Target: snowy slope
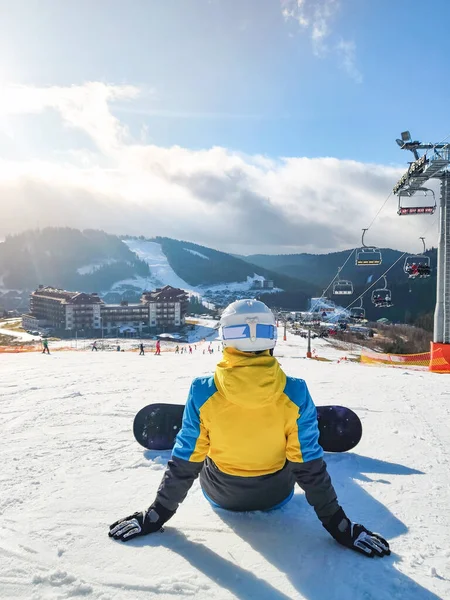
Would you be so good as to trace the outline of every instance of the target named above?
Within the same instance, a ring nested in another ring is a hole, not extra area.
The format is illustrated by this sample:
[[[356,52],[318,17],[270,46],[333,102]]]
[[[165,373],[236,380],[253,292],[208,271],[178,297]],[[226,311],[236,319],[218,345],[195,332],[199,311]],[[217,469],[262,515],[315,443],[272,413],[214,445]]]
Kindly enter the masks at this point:
[[[91,274],[98,270],[104,266],[108,266],[117,262],[117,259],[111,258],[106,258],[93,263],[85,265],[77,269],[77,273],[81,275]]]
[[[117,282],[113,287],[113,290],[128,284],[140,287],[142,289],[151,289],[157,286],[169,285],[174,287],[183,289],[194,294],[201,295],[207,290],[214,292],[222,290],[235,291],[242,291],[249,290],[255,280],[263,280],[265,278],[256,274],[252,277],[247,277],[245,281],[229,283],[221,283],[213,285],[203,286],[193,286],[189,284],[177,275],[170,265],[159,243],[132,239],[123,239],[122,241],[142,260],[146,262],[149,266],[151,271],[151,278],[138,277]],[[198,255],[204,259],[210,258],[190,249],[184,248],[188,252]],[[281,291],[278,288],[266,291]]]
[[[14,338],[18,341],[23,342],[27,342],[35,340],[41,338],[38,336],[34,336],[29,334],[22,330],[18,331],[13,329],[8,329],[5,325],[17,322],[17,319],[11,319],[4,321],[0,321],[0,334],[9,336]]]
[[[123,241],[138,257],[149,265],[151,272],[151,276],[148,280],[148,286],[146,278],[138,278],[138,281],[142,280],[146,282],[144,289],[150,289],[155,286],[160,286],[169,285],[176,288],[195,291],[194,289],[176,274],[169,264],[167,259],[161,248],[160,244],[153,242],[131,239],[124,239]],[[131,283],[135,285],[139,285],[136,281],[132,279],[120,283]],[[118,287],[118,283],[113,287]]]
[[[450,379],[427,372],[305,360],[306,341],[294,337],[279,343],[276,352],[287,373],[306,378],[316,404],[339,403],[355,408],[364,423],[363,440],[352,453],[327,456],[328,466],[341,503],[351,517],[384,534],[391,541],[392,557],[371,560],[338,546],[323,529],[299,489],[287,507],[272,513],[236,514],[213,510],[204,498],[197,482],[165,531],[123,545],[107,538],[108,523],[151,504],[169,455],[165,452],[146,452],[134,441],[131,428],[135,412],[150,401],[184,402],[192,376],[212,372],[219,355],[203,354],[201,344],[193,356],[165,353],[160,357],[130,353],[56,352],[49,357],[38,354],[17,354],[0,356],[0,412],[2,428],[0,491],[0,598],[61,599],[82,596],[97,600],[182,599],[333,600],[424,599],[450,598],[450,529],[447,522],[450,508]],[[312,342],[319,353],[335,359],[343,355],[323,342]]]
[[[211,259],[207,256],[201,253],[194,250],[188,248],[184,248],[185,251],[197,256],[206,260],[210,260]]]

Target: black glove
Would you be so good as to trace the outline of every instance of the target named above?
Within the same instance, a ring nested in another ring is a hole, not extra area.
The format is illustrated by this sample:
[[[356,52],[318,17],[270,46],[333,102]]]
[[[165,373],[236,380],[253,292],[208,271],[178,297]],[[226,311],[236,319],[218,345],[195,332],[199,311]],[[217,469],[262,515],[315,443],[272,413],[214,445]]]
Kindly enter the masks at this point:
[[[145,511],[141,512],[137,512],[123,519],[117,521],[110,525],[109,536],[115,539],[123,541],[128,541],[138,536],[145,535],[159,531],[162,527],[175,513],[175,511],[170,511],[159,503],[155,502]]]
[[[359,524],[353,523],[347,518],[342,508],[340,508],[331,519],[329,523],[323,525],[336,541],[345,546],[369,557],[390,555],[390,549],[387,541],[379,535],[368,530],[363,526]]]

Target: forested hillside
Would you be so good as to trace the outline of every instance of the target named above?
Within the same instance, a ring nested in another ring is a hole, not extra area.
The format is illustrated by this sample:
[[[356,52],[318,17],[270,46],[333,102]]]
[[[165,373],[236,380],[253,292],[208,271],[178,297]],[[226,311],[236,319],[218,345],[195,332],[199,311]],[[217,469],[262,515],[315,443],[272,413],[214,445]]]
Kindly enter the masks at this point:
[[[96,230],[87,230],[81,231],[69,228],[48,228],[41,230],[35,230],[8,237],[0,246],[0,279],[5,289],[31,290],[42,284],[88,292],[107,289],[116,281],[136,275],[147,275],[149,271],[147,264],[139,260],[118,237]]]
[[[297,277],[292,277],[281,272],[257,265],[226,253],[189,242],[161,237],[157,237],[153,240],[159,243],[171,266],[178,275],[188,283],[194,286],[203,286],[244,281],[249,277],[253,277],[255,273],[274,282],[275,287],[287,290],[294,290],[301,291],[306,294],[313,295],[317,293],[319,288],[311,282],[302,281]]]
[[[285,255],[258,255],[239,257],[190,242],[161,237],[149,239],[137,237],[157,249],[155,263],[149,263],[139,258],[120,237],[95,230],[79,230],[68,228],[45,228],[7,237],[0,245],[0,290],[32,290],[41,284],[88,292],[108,292],[117,282],[128,281],[120,296],[127,293],[127,286],[133,289],[133,299],[137,298],[143,285],[152,286],[154,264],[161,266],[162,259],[188,287],[206,290],[222,284],[232,292],[233,285],[256,276],[274,281],[274,286],[284,291],[272,294],[262,293],[262,298],[271,306],[292,310],[303,310],[307,308],[309,297],[321,296],[352,251],[318,255],[301,254]],[[388,309],[375,308],[370,301],[371,290],[363,296],[368,318],[375,319],[384,316],[395,321],[408,322],[433,311],[435,302],[436,278],[436,250],[432,249],[426,253],[431,259],[431,278],[424,280],[409,280],[403,269],[404,257],[388,272],[387,279],[394,306]],[[350,296],[333,296],[330,286],[326,294],[342,306],[347,306],[362,293],[402,256],[402,252],[382,248],[383,262],[378,266],[355,267],[355,254],[350,257],[340,275],[341,279],[350,280],[354,286],[354,294]],[[158,278],[164,277],[164,269],[159,271]],[[381,281],[374,289],[382,286]]]

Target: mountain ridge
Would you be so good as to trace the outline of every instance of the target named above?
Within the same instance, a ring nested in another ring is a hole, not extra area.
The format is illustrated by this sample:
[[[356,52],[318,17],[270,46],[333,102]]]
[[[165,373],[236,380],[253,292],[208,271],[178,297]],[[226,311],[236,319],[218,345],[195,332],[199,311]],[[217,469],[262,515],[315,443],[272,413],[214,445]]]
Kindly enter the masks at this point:
[[[339,267],[349,258],[352,250],[348,250],[325,254],[258,254],[245,256],[233,255],[188,241],[159,236],[149,238],[144,236],[117,236],[98,230],[79,230],[71,228],[44,228],[7,237],[0,245],[0,285],[5,289],[29,291],[42,284],[88,292],[99,291],[115,301],[122,299],[136,302],[143,290],[169,284],[205,297],[220,306],[231,298],[246,295],[261,296],[269,305],[292,310],[306,310],[309,297],[320,296],[336,275]],[[366,296],[363,302],[371,319],[383,316],[393,319],[407,321],[409,317],[433,310],[435,299],[435,269],[430,279],[411,282],[403,273],[403,257],[388,273],[388,284],[393,294],[394,307],[386,311],[375,310]],[[380,266],[356,267],[352,256],[341,272],[341,278],[353,281],[355,293],[348,297],[332,297],[338,303],[346,306],[376,280],[403,254],[400,250],[382,249],[383,262]],[[263,289],[256,290],[254,281],[272,280],[277,290],[269,294]],[[435,265],[436,251],[433,247],[426,253]]]

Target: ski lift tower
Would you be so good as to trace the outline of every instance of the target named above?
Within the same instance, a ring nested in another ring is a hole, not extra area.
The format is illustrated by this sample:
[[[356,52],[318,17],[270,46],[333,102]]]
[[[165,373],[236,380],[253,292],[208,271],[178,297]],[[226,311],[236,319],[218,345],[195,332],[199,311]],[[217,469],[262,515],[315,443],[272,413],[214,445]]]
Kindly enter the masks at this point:
[[[417,192],[426,189],[426,183],[431,179],[440,179],[439,234],[437,270],[437,286],[433,341],[431,347],[430,371],[445,373],[450,373],[450,173],[449,169],[450,161],[450,144],[440,143],[436,144],[413,141],[409,132],[405,131],[401,135],[401,139],[395,140],[401,149],[411,151],[414,156],[414,161],[393,189],[393,194],[412,196]],[[428,154],[419,155],[419,150],[427,150]]]

